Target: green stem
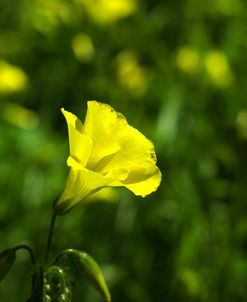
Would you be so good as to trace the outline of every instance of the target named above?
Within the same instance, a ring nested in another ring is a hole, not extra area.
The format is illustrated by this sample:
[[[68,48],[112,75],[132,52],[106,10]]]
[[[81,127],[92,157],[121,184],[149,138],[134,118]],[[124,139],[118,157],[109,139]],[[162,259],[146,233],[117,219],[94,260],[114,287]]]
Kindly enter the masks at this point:
[[[46,249],[45,253],[44,262],[45,264],[49,259],[51,249],[53,233],[54,229],[55,221],[56,221],[56,217],[57,217],[55,212],[53,212],[53,213],[50,225],[48,237]]]
[[[16,251],[20,249],[25,249],[30,255],[31,260],[34,267],[36,264],[36,262],[34,254],[32,248],[27,245],[23,244],[22,244],[20,245],[19,245],[13,248],[16,250]]]

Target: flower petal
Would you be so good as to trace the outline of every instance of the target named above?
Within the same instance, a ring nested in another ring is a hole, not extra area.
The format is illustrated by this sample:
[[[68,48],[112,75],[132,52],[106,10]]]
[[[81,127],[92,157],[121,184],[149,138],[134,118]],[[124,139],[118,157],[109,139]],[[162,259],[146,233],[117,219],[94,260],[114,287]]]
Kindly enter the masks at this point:
[[[120,140],[121,128],[125,126],[126,122],[124,116],[114,111],[109,105],[101,103],[94,101],[88,101],[87,104],[87,113],[85,121],[83,130],[83,134],[92,138],[93,143],[92,152],[88,161],[87,166],[89,169],[93,169],[96,164],[105,157],[116,153],[121,147],[119,140]]]
[[[132,170],[128,177],[125,181],[122,182],[122,185],[127,188],[131,191],[136,195],[144,197],[157,190],[158,186],[160,185],[161,179],[161,173],[157,166],[151,174],[151,168],[148,174],[146,170],[145,172],[140,169],[139,172],[137,168],[137,170]]]
[[[80,202],[90,195],[111,184],[114,180],[101,175],[102,174],[85,169],[77,169],[71,168],[68,176],[64,191],[60,197],[54,205],[55,211],[57,214],[62,215],[67,212]]]
[[[81,133],[81,129],[83,128],[83,124],[82,123],[76,116],[69,112],[63,109],[61,109],[62,112],[67,122],[69,138],[70,150],[70,155],[67,161],[68,165],[68,166],[75,167],[78,163],[80,167],[84,167],[85,166],[91,152],[92,145],[92,141],[91,138],[86,136]]]

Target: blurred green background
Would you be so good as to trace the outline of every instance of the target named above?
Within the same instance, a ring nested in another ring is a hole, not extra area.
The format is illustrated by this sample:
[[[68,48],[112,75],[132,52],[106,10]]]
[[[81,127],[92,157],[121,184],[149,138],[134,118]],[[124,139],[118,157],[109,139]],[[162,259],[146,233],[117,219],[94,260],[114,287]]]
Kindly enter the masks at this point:
[[[231,302],[247,300],[247,209],[246,198],[247,176],[247,71],[247,9],[245,0],[219,0],[202,2],[195,0],[176,1],[166,0],[0,0],[0,9],[0,250],[22,243],[31,244],[41,259],[45,244],[52,203],[62,190],[68,170],[66,164],[68,145],[66,124],[59,109],[63,107],[84,119],[87,100],[94,99],[108,103],[126,116],[130,124],[136,127],[154,142],[163,179],[159,190],[145,199],[136,197],[125,189],[117,189],[112,194],[99,197],[111,202],[90,203],[84,208],[78,207],[58,220],[55,232],[54,252],[70,247],[85,250],[95,258],[102,267],[112,294],[113,301],[170,302]],[[30,269],[29,260],[25,252],[19,252],[16,263],[0,286],[0,302],[25,301],[30,291]],[[75,288],[74,301],[94,302],[103,300],[83,279]]]

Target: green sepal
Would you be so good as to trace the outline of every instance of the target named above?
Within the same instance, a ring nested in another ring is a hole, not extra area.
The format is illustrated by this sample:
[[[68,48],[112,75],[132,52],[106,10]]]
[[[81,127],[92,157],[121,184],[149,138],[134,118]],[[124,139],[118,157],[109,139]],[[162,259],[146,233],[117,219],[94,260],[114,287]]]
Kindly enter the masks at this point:
[[[59,205],[57,199],[53,204],[54,212],[57,214],[55,215],[60,215],[60,216],[64,215],[70,211],[71,209],[70,204],[71,206],[71,200],[69,199],[67,200],[60,204]]]
[[[72,249],[67,249],[57,256],[54,262],[65,268],[69,269],[70,272],[76,280],[83,275],[86,276],[89,281],[104,298],[107,302],[111,302],[111,296],[107,286],[101,269],[95,260],[89,255],[87,253]]]
[[[2,281],[10,269],[14,262],[16,258],[16,250],[11,248],[5,250],[0,253],[0,281]]]

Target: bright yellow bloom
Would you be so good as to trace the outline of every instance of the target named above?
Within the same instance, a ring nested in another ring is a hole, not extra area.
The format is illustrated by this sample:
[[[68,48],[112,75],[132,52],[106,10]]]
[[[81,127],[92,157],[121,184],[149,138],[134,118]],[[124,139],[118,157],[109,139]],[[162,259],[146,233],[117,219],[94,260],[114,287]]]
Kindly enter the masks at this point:
[[[70,170],[64,191],[58,200],[54,205],[56,213],[62,215],[81,202],[84,202],[87,197],[105,187],[123,186],[132,191],[135,195],[139,195],[143,197],[155,191],[159,186],[161,179],[161,173],[156,164],[156,158],[153,143],[136,129],[130,126],[123,115],[117,112],[108,105],[94,101],[87,102],[87,112],[84,124],[73,114],[63,109],[62,110],[68,125],[68,129],[70,149],[70,154],[67,161]]]

